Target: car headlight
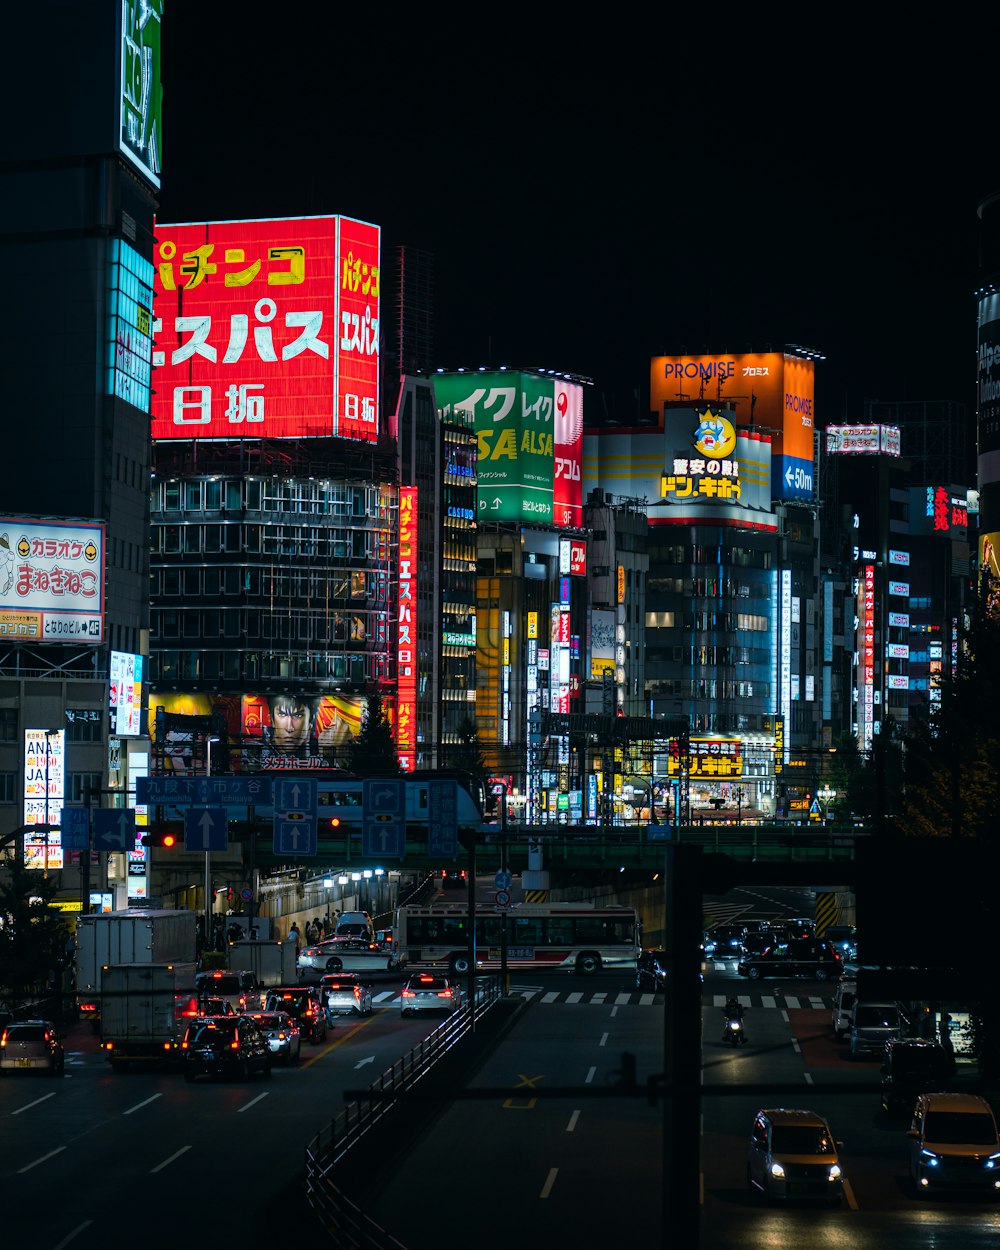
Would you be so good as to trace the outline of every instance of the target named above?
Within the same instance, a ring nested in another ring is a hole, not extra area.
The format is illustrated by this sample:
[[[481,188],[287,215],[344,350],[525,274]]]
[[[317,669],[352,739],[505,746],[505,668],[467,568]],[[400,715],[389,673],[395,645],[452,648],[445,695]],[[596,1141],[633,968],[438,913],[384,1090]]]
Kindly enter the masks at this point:
[[[834,1164],[829,1168],[828,1177],[828,1181],[835,1181],[841,1179],[842,1173],[839,1164]]]
[[[934,1167],[939,1165],[939,1160],[938,1156],[926,1148],[922,1148],[919,1155],[920,1161],[928,1166]]]
[[[996,1169],[1000,1163],[1000,1152],[990,1155],[985,1161],[984,1166],[988,1169]]]
[[[772,1162],[770,1169],[771,1175],[776,1178],[782,1178],[786,1175],[783,1166],[778,1162]]]

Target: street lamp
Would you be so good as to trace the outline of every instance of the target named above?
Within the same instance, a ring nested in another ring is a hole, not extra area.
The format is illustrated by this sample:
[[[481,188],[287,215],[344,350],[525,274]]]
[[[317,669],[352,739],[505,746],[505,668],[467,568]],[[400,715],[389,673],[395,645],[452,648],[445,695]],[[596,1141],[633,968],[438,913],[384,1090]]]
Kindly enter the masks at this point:
[[[213,899],[211,885],[210,849],[208,849],[206,839],[205,862],[205,915],[204,938],[205,948],[208,949],[212,931],[212,915]],[[212,774],[212,744],[220,741],[219,737],[209,737],[206,741],[206,777],[210,778]]]
[[[824,824],[828,822],[829,816],[829,805],[837,796],[837,791],[824,784],[816,792],[818,800],[823,804],[823,814]]]

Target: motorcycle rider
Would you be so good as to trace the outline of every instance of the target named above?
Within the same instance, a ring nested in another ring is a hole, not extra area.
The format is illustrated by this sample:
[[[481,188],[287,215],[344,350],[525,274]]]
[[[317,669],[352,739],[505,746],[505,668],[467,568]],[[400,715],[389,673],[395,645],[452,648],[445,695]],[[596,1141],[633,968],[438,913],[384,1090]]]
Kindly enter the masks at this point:
[[[723,1009],[725,1020],[723,1036],[724,1041],[732,1040],[730,1026],[732,1021],[739,1021],[739,1036],[742,1041],[745,1036],[743,1029],[744,1008],[735,996],[728,999]]]

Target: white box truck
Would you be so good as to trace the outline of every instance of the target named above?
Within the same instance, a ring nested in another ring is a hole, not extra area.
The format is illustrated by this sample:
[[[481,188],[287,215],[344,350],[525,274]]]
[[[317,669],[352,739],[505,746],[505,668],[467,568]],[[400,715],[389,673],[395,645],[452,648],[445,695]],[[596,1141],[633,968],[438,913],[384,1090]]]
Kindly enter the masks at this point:
[[[102,967],[100,1003],[100,1040],[101,1050],[115,1072],[126,1070],[131,1063],[157,1061],[172,1062],[178,1059],[186,1025],[197,1011],[194,987],[197,964],[131,963]]]
[[[102,970],[105,966],[125,964],[193,964],[197,962],[197,918],[195,912],[179,909],[141,909],[137,908],[108,913],[82,915],[77,919],[75,961],[75,987],[77,1008],[81,1018],[99,1019]]]
[[[245,940],[231,943],[227,948],[227,965],[230,970],[248,970],[254,974],[259,988],[263,990],[276,986],[295,985],[297,978],[295,942]]]

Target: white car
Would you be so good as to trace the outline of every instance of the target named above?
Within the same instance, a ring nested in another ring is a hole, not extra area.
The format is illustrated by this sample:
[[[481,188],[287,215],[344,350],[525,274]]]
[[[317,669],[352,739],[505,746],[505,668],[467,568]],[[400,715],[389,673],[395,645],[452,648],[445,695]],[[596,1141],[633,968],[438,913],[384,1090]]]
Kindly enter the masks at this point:
[[[297,966],[300,975],[340,972],[355,972],[360,973],[390,970],[389,956],[379,945],[356,938],[335,938],[324,942],[303,948],[298,957]]]
[[[370,1015],[373,1009],[372,991],[370,985],[365,984],[357,973],[327,973],[320,978],[320,989],[321,997],[324,1002],[328,1017],[344,1014]]]
[[[444,1012],[450,1014],[461,1007],[464,1001],[464,994],[460,985],[448,977],[427,973],[413,974],[403,986],[400,999],[401,1017],[424,1011]]]

